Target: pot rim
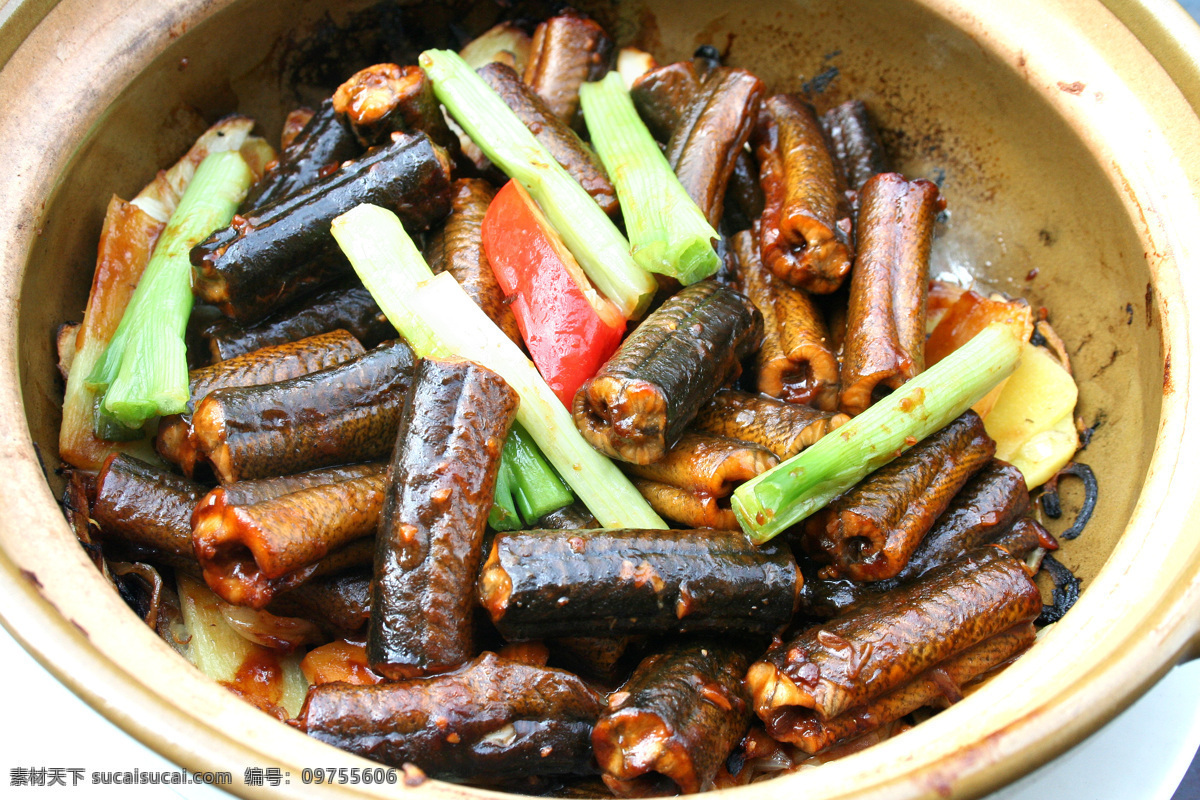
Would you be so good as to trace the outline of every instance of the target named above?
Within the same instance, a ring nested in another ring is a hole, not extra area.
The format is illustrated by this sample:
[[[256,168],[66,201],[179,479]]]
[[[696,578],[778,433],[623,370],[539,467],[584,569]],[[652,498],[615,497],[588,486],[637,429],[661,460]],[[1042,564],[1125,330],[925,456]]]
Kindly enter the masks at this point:
[[[811,797],[906,798],[948,794],[978,796],[1054,757],[1106,722],[1159,677],[1194,641],[1200,628],[1200,542],[1154,533],[1200,519],[1194,490],[1200,470],[1200,419],[1187,420],[1188,395],[1200,396],[1200,381],[1189,361],[1198,330],[1187,300],[1200,297],[1200,278],[1178,268],[1200,254],[1200,214],[1193,195],[1200,181],[1200,138],[1200,28],[1168,0],[1103,0],[1126,27],[1114,30],[1097,0],[1085,11],[1066,0],[1015,0],[1000,14],[984,1],[921,0],[930,9],[964,29],[983,47],[1028,78],[1085,140],[1095,156],[1109,158],[1131,215],[1139,224],[1155,286],[1167,368],[1160,428],[1148,477],[1128,527],[1148,531],[1145,542],[1125,536],[1072,615],[1040,638],[1036,648],[1065,653],[1084,644],[1095,647],[1078,679],[1056,696],[1017,702],[1004,727],[992,731],[955,706],[896,740],[771,786],[804,789]],[[116,725],[170,759],[195,771],[277,766],[296,773],[304,765],[378,766],[282,728],[194,672],[185,685],[155,690],[119,661],[112,634],[87,628],[115,606],[113,593],[104,596],[91,586],[72,596],[49,575],[37,576],[21,567],[37,547],[11,536],[0,555],[0,621],[55,676]],[[0,493],[10,512],[0,525],[12,532],[44,530],[46,510],[56,508],[30,440],[19,390],[16,304],[35,233],[29,221],[36,199],[49,197],[59,176],[39,167],[46,155],[17,148],[12,191],[0,191],[0,226],[17,231],[0,244],[0,337],[0,471],[9,476]],[[114,80],[100,94],[54,125],[66,142],[78,141],[132,76],[170,43],[175,26],[230,5],[234,0],[179,0],[171,11],[146,1],[136,24],[108,19],[132,45],[113,59]],[[1089,84],[1103,86],[1110,105],[1118,100],[1149,123],[1172,155],[1169,164],[1112,150],[1094,133],[1103,120],[1127,132],[1132,124],[1110,119],[1101,101],[1063,91],[1051,65],[1037,61],[1040,51],[1020,44],[1066,31],[1072,35],[1053,44],[1097,68]],[[3,72],[14,65],[41,79],[38,58],[56,52],[49,29],[61,23],[86,21],[99,8],[128,10],[120,0],[25,0],[0,22],[0,65],[11,24],[27,25],[29,33],[0,72],[0,102],[14,89]],[[1163,578],[1164,594],[1113,627],[1086,611],[1134,576]],[[1038,683],[1020,661],[978,691],[1000,705],[1007,694]],[[178,658],[140,622],[116,619],[115,632],[151,649],[155,658]],[[373,788],[308,786],[313,797],[379,796]],[[439,797],[503,795],[431,781],[423,789]],[[232,792],[253,797],[289,797],[285,787],[247,787],[235,781]],[[1020,18],[1022,9],[1039,14],[1039,31],[1020,30],[1005,14]],[[62,551],[64,570],[92,569],[80,552]],[[1156,93],[1152,101],[1128,90],[1134,73]],[[1164,548],[1153,565],[1131,557],[1152,547]],[[969,742],[959,749],[938,752],[938,740],[948,737]],[[1101,53],[1119,46],[1121,65],[1103,63]],[[47,74],[70,64],[71,53],[58,65],[42,64]],[[1152,51],[1136,40],[1134,33],[1154,37]],[[0,120],[0,141],[7,127],[19,122]],[[206,708],[203,719],[186,708]],[[69,611],[64,616],[48,597]]]

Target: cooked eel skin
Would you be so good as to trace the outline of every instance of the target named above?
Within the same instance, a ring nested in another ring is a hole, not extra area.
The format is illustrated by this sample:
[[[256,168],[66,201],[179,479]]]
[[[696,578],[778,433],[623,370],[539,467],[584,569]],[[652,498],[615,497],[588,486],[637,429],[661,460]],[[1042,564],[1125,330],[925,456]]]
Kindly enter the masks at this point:
[[[548,513],[537,521],[536,527],[540,529],[565,530],[594,529],[602,527],[595,518],[582,503],[577,502]]]
[[[320,741],[397,768],[411,762],[434,778],[509,778],[545,774],[594,774],[590,735],[604,700],[576,676],[560,670],[523,665],[486,652],[458,670],[436,676],[364,687],[332,682],[311,689],[298,718],[298,726]]]
[[[524,345],[513,313],[487,259],[482,240],[482,222],[495,191],[487,181],[467,178],[455,181],[452,189],[451,210],[442,227],[430,235],[424,249],[426,260],[435,274],[447,270],[459,283],[467,294],[508,337],[519,346]]]
[[[830,720],[901,685],[953,655],[1017,625],[1033,621],[1042,610],[1041,594],[1026,574],[1023,564],[998,547],[984,547],[922,576],[919,580],[860,606],[845,616],[822,623],[772,647],[747,673],[746,685],[754,700],[756,713],[769,724],[775,715],[797,708],[812,709],[823,720]]]
[[[493,61],[478,70],[480,77],[491,87],[543,145],[554,159],[592,196],[605,212],[611,215],[619,210],[616,192],[599,158],[567,123],[554,114],[546,102],[525,83],[510,66]]]
[[[762,315],[745,297],[710,280],[684,288],[651,314],[628,336],[614,355],[576,393],[572,410],[577,427],[594,448],[614,458],[636,464],[649,464],[661,458],[713,393],[740,373],[742,358],[759,347],[762,337]]]
[[[524,82],[544,100],[554,115],[577,130],[583,130],[579,112],[579,89],[583,83],[600,79],[608,70],[614,54],[614,42],[598,23],[572,10],[568,10],[539,24],[533,34],[530,52],[523,76]]]
[[[753,478],[778,464],[778,458],[763,446],[712,434],[688,431],[684,433],[677,443],[669,449],[663,458],[649,465],[627,465],[626,471],[641,478],[677,487],[695,493],[721,497],[730,495],[738,484]]]
[[[305,618],[315,622],[328,632],[338,637],[352,636],[362,631],[368,621],[370,606],[370,590],[371,574],[368,568],[310,580],[298,587],[276,597],[267,610],[280,615]]]
[[[850,286],[850,301],[842,360],[840,409],[855,416],[870,406],[877,386],[895,389],[924,370],[925,324],[928,287],[929,258],[933,226],[940,204],[938,186],[926,180],[907,181],[896,173],[883,173],[868,180],[861,193],[858,223],[858,253]]]
[[[808,709],[786,709],[772,715],[767,724],[768,733],[777,739],[795,744],[806,753],[815,754],[843,740],[864,734],[896,720],[924,706],[952,704],[961,698],[960,689],[964,684],[1007,661],[1028,648],[1037,636],[1032,622],[1025,622],[995,634],[917,675],[907,682],[878,697],[827,720]]]
[[[201,448],[223,485],[240,480],[294,473],[326,466],[376,459],[387,456],[395,439],[401,407],[417,361],[407,343],[396,341],[379,346],[357,358],[318,372],[265,386],[225,388],[209,394],[200,404],[192,419]]]
[[[752,106],[742,121],[746,126],[744,139],[740,127],[725,127],[725,135],[711,141],[691,135],[696,126],[685,124],[690,117],[696,123],[706,110],[706,101],[714,99],[712,93],[700,91],[711,75],[700,76],[693,62],[677,62],[651,70],[640,77],[631,88],[631,96],[641,117],[655,138],[667,145],[668,161],[687,188],[691,183],[703,189],[706,176],[717,184],[727,187],[722,198],[715,197],[716,186],[709,182],[708,188],[690,195],[700,206],[714,227],[724,214],[723,209],[731,198],[739,218],[735,229],[743,229],[762,213],[763,197],[757,164],[745,147],[761,104],[762,87],[753,83],[742,70],[721,70],[712,86],[717,89],[729,81],[735,91],[733,97]],[[718,103],[709,113],[728,109]],[[726,158],[732,158],[732,165],[724,163]]]
[[[820,121],[828,137],[834,159],[844,175],[847,188],[857,194],[873,175],[890,171],[889,159],[865,105],[861,100],[853,99],[831,109],[821,116]]]
[[[343,547],[354,540],[375,534],[383,505],[385,478],[381,473],[306,488],[253,504],[237,505],[226,502],[224,488],[218,488],[209,493],[197,507],[193,516],[193,547],[211,587],[227,581],[244,580],[253,583],[261,576],[270,579],[280,578],[314,564],[327,554]]]
[[[368,659],[373,670],[394,680],[449,670],[467,661],[473,653],[474,582],[482,554],[483,535],[491,505],[504,442],[516,413],[519,396],[499,375],[471,361],[422,361],[405,401],[389,475],[385,503],[376,541],[375,576],[367,644]]]
[[[677,645],[643,660],[620,690],[609,697],[608,705],[593,730],[592,743],[607,786],[619,796],[643,796],[653,785],[653,773],[669,778],[685,795],[711,789],[716,775],[749,726],[752,713],[741,682],[749,663],[742,649],[709,641]]]
[[[837,289],[850,271],[852,251],[848,243],[849,218],[842,215],[837,176],[832,158],[826,146],[824,134],[812,109],[800,99],[791,95],[775,95],[763,101],[752,141],[759,163],[765,203],[761,219],[760,244],[763,262],[781,280],[814,293],[825,294]]]
[[[903,569],[927,532],[970,477],[990,461],[995,451],[995,443],[987,434],[980,416],[969,410],[941,430],[928,437],[876,471],[827,506],[809,517],[805,522],[806,546],[811,554],[830,563],[840,575],[861,581],[881,580],[894,577]]]
[[[763,343],[756,355],[759,392],[794,403],[812,405],[831,411],[837,404],[838,363],[831,346],[823,315],[806,291],[789,285],[775,277],[762,263],[755,229],[734,234],[729,241],[736,258],[739,284],[746,295],[762,313],[764,322]]]
[[[655,512],[665,519],[688,528],[708,528],[720,530],[739,530],[739,523],[727,499],[700,493],[664,483],[633,477],[631,482]]]
[[[360,154],[361,150],[352,132],[336,114],[332,101],[327,99],[294,139],[284,147],[274,166],[268,170],[260,180],[252,186],[241,206],[243,214],[256,211],[308,188],[317,182],[327,170]]]
[[[339,86],[332,98],[334,110],[348,123],[362,145],[366,148],[384,143],[392,132],[424,133],[436,144],[453,156],[459,149],[458,138],[450,131],[430,82],[422,69],[414,65],[401,67],[395,64],[383,63],[360,70]]]
[[[304,190],[265,207],[248,216],[235,216],[231,225],[215,233],[191,250],[194,292],[204,301],[217,306],[223,314],[242,323],[254,323],[287,303],[352,270],[329,231],[333,219],[361,203],[375,203],[394,211],[409,231],[422,231],[443,218],[450,208],[450,163],[444,151],[432,144],[422,132],[411,136],[396,132],[391,143],[372,150],[356,161],[348,162]]]
[[[206,327],[201,334],[208,346],[213,362],[221,362],[264,347],[282,344],[340,329],[350,333],[367,349],[395,336],[395,331],[369,293],[356,279],[349,279],[335,284],[282,309],[256,324],[244,327],[230,319],[222,317]]]
[[[103,538],[116,538],[127,544],[167,554],[189,562],[193,560],[190,519],[192,511],[207,490],[201,485],[123,454],[112,454],[105,462],[97,478],[95,498],[91,505],[91,516],[99,525]]]
[[[738,158],[743,152],[755,123],[764,89],[762,81],[746,70],[717,67],[706,76],[683,114],[668,143],[666,153],[667,159],[690,197],[696,202],[711,225],[718,226],[723,215],[726,189]]]
[[[787,545],[752,546],[740,531],[600,530],[596,531],[526,531],[497,534],[480,575],[479,588],[481,602],[502,635],[511,640],[556,637],[704,631],[734,632],[740,635],[770,634],[789,622],[795,606],[801,577]]]
[[[901,581],[912,580],[933,567],[952,560],[981,545],[993,540],[1012,525],[1029,510],[1030,500],[1023,475],[1015,466],[993,458],[969,479],[927,532],[905,566],[895,577]]]
[[[238,505],[249,505],[274,499],[290,493],[332,483],[383,474],[386,470],[387,463],[380,461],[322,468],[289,475],[238,481],[219,488],[223,503]]]
[[[362,345],[347,332],[339,330],[291,342],[275,345],[202,368],[191,370],[189,374],[189,409],[193,411],[201,400],[214,390],[227,387],[260,385],[293,378],[339,364],[364,352]],[[188,478],[194,475],[201,456],[190,414],[175,414],[161,419],[155,442],[156,450],[166,461],[177,464]]]
[[[620,662],[634,638],[627,636],[615,636],[613,637],[561,637],[551,642],[556,652],[571,669],[606,682],[615,682],[619,677]]]
[[[692,425],[693,429],[762,445],[783,461],[795,455],[850,419],[846,414],[821,411],[807,406],[789,403],[773,398],[730,389],[722,389],[701,407]]]

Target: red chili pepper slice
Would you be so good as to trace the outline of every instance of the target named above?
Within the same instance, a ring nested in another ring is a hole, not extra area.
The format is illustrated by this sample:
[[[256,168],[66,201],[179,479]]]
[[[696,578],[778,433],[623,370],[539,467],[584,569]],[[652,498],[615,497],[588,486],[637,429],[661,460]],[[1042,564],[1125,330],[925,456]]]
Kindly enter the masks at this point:
[[[561,401],[570,409],[576,389],[596,372],[619,346],[627,322],[616,306],[597,291],[527,192],[512,180],[496,194],[483,219],[482,234],[485,253],[500,286],[511,306],[519,329],[538,370]]]

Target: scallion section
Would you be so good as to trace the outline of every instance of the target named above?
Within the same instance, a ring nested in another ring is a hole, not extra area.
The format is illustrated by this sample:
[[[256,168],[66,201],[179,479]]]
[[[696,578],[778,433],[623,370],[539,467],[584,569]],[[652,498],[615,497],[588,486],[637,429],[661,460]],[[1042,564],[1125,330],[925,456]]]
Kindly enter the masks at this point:
[[[193,303],[189,250],[216,230],[228,225],[255,176],[238,152],[219,152],[208,155],[200,165],[165,228],[107,349],[86,381],[89,389],[104,392],[102,409],[128,428],[136,428],[153,416],[185,412],[188,399],[188,372],[184,334]]]
[[[755,543],[763,543],[823,507],[868,475],[962,414],[1016,368],[1022,344],[1007,326],[993,324],[986,328],[964,346],[797,455],[739,487],[732,496],[732,507],[744,531]]]
[[[611,72],[600,81],[584,84],[580,90],[580,99],[591,140],[617,191],[634,260],[645,270],[670,276],[687,285],[716,274],[721,264],[713,245],[718,235],[682,185],[654,139],[638,115],[624,82],[618,73]]]
[[[586,191],[562,168],[502,100],[456,53],[443,50],[428,50],[418,60],[433,85],[437,97],[463,129],[495,165],[518,182],[530,193],[597,289],[614,303],[627,318],[636,319],[644,313],[656,289],[656,281],[634,261],[628,241]]]

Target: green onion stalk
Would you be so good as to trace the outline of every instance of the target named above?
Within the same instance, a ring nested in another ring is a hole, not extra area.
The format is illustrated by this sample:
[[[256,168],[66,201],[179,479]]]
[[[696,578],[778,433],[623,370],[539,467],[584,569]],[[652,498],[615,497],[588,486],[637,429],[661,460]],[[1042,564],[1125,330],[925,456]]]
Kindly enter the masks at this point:
[[[364,203],[334,220],[332,233],[363,282],[390,321],[421,355],[454,356],[474,361],[498,373],[521,396],[516,418],[552,467],[604,527],[633,528],[663,528],[667,527],[618,468],[584,441],[571,416],[524,353],[491,321],[448,272],[434,277],[397,217],[386,209]],[[499,514],[528,513],[530,518],[555,510],[512,491],[516,501],[498,502]],[[525,476],[528,471],[518,459],[510,464],[514,476]],[[507,484],[520,486],[520,478],[512,478]]]
[[[190,250],[214,231],[228,225],[255,176],[238,151],[210,153],[199,167],[162,233],[110,343],[85,383],[90,390],[104,393],[97,415],[98,426],[110,426],[105,413],[127,428],[137,428],[154,416],[185,412],[189,395],[185,332],[192,305]]]
[[[333,235],[388,319],[421,357],[444,358],[455,356],[455,351],[445,345],[428,325],[413,301],[415,286],[435,276],[394,213],[378,206],[364,203],[334,220],[332,228]],[[504,448],[489,522],[496,530],[515,530],[537,520],[528,516],[540,509],[542,515],[573,502],[574,497],[518,424],[513,426]]]
[[[627,318],[638,318],[644,313],[657,288],[656,281],[634,261],[629,243],[606,214],[573,177],[566,172],[501,99],[455,52],[441,50],[429,50],[420,55],[419,63],[429,77],[438,98],[461,127],[496,166],[523,185],[537,203],[597,289],[620,309]]]
[[[732,495],[732,507],[743,530],[755,543],[763,543],[820,509],[875,470],[887,464],[911,446],[949,424],[1016,369],[1022,344],[1007,326],[993,323],[971,339],[968,343],[863,412],[804,451],[740,486]]]
[[[639,116],[623,80],[617,72],[611,72],[600,81],[584,84],[580,90],[580,99],[591,140],[617,191],[634,259],[643,269],[670,276],[687,285],[716,274],[721,262],[712,244],[719,236],[681,184],[663,153]]]

